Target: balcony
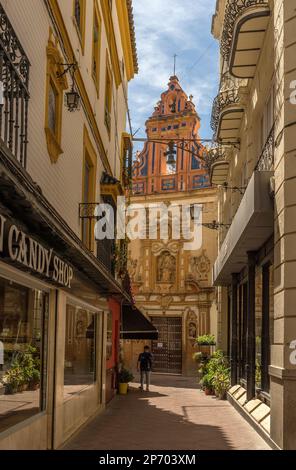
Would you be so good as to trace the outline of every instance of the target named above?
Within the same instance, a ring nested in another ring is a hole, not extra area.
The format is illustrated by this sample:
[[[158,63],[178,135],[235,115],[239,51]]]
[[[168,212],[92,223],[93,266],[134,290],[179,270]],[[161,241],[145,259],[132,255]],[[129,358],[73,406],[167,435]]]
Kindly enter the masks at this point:
[[[272,235],[274,228],[274,213],[273,200],[271,196],[270,185],[270,180],[273,175],[273,171],[261,171],[255,170],[250,180],[240,204],[229,229],[219,251],[219,253],[213,269],[213,277],[214,285],[229,285],[231,282],[231,274],[240,272],[247,263],[247,251],[257,251]]]
[[[244,102],[242,96],[243,87],[247,87],[247,80],[239,80],[230,76],[229,72],[227,72],[222,75],[220,86],[220,91],[213,104],[212,116],[211,121],[211,126],[214,132],[216,141],[223,144],[235,143],[238,142],[241,124],[244,114]]]
[[[229,167],[229,163],[227,160],[227,156],[226,152],[221,145],[217,144],[206,152],[204,156],[206,166],[208,170],[210,177],[210,183],[216,186],[223,185],[227,180],[228,173]]]
[[[14,30],[0,2],[0,142],[11,155],[25,168],[27,160],[28,127],[29,77],[29,73],[30,63]]]
[[[274,169],[274,147],[275,143],[274,138],[274,126],[273,126],[268,137],[261,154],[256,165],[255,170],[262,171],[273,171]]]
[[[224,58],[228,64],[230,73],[235,77],[240,78],[252,78],[254,77],[262,48],[271,13],[268,0],[228,0],[225,13],[225,17],[221,42],[221,51]]]

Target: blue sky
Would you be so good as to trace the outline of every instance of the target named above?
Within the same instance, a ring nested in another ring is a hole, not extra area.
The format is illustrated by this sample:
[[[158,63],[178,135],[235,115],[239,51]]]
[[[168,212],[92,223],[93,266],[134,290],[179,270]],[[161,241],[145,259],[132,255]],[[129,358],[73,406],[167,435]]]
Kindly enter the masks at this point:
[[[218,55],[218,44],[211,34],[212,15],[215,9],[216,0],[133,0],[137,44],[140,72],[129,86],[129,104],[134,132],[139,128],[141,128],[136,137],[145,137],[145,121],[152,113],[154,106],[159,99],[161,93],[166,90],[169,77],[173,74],[173,56],[177,53],[177,69],[176,73],[184,90],[188,95],[192,94],[198,112],[201,118],[200,138],[211,138],[210,118],[213,100],[217,93],[219,60]]]

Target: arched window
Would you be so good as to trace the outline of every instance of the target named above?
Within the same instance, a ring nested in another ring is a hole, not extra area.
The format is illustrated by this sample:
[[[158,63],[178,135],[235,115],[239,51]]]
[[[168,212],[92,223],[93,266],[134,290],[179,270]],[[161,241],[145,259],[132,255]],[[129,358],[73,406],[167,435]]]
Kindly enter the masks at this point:
[[[167,163],[167,174],[172,174],[176,173],[177,163],[177,147],[175,143],[174,142],[170,142],[167,147],[165,154],[167,160],[166,165]]]

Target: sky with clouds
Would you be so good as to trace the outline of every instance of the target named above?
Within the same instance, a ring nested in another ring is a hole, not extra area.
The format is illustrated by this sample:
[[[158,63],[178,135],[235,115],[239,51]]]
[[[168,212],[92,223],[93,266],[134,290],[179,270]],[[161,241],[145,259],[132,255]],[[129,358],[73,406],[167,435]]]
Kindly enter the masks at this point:
[[[139,64],[139,73],[131,83],[129,89],[129,105],[131,113],[133,132],[141,128],[136,137],[145,137],[145,121],[152,113],[154,106],[159,99],[162,92],[167,89],[168,78],[173,74],[173,55],[178,54],[176,73],[184,90],[188,95],[192,94],[198,112],[201,118],[200,138],[211,138],[210,118],[213,100],[217,93],[218,81],[218,44],[211,34],[211,26],[212,18],[215,8],[216,0],[133,0],[134,14]]]

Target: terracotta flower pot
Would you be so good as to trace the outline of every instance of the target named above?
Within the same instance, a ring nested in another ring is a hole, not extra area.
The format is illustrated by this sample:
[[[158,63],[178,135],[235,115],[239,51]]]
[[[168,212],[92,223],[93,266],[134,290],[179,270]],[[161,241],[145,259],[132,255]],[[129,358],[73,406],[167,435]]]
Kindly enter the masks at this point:
[[[18,388],[18,392],[20,392],[20,393],[25,391],[27,386],[27,384],[23,383],[19,385]]]
[[[218,396],[219,400],[226,400],[226,391],[219,393]]]
[[[205,395],[209,396],[212,395],[213,395],[213,390],[209,388],[205,388]]]

